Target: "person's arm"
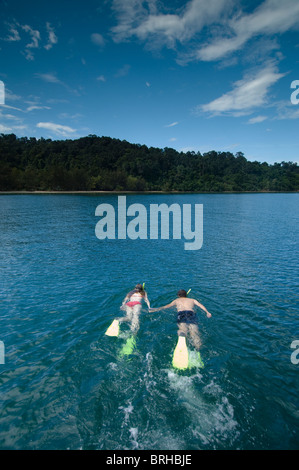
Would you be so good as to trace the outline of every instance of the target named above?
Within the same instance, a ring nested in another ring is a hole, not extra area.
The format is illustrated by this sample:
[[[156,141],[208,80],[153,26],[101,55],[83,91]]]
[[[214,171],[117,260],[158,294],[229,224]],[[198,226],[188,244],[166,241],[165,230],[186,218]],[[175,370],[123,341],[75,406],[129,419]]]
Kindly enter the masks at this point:
[[[169,308],[175,305],[176,305],[176,300],[175,300],[170,303],[164,306],[163,306],[156,308],[150,308],[150,312],[154,312],[165,309]]]
[[[150,303],[146,292],[145,291],[144,299],[148,306],[148,307],[150,311]]]
[[[212,316],[204,306],[196,300],[194,300],[195,304],[199,307],[204,311],[205,311],[208,318],[210,318]]]
[[[129,299],[130,295],[130,293],[128,293],[124,299],[121,305],[120,309],[124,309],[125,304],[128,299]]]

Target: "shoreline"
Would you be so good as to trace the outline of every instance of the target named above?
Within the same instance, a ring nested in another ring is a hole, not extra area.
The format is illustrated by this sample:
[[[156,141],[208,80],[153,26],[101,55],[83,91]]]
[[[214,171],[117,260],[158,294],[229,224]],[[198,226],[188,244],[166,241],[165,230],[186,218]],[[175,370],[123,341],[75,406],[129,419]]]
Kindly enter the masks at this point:
[[[284,194],[288,193],[291,194],[295,194],[299,192],[299,191],[245,191],[164,191],[160,190],[154,191],[103,191],[98,191],[94,190],[86,191],[54,191],[48,190],[50,191],[0,191],[0,196],[3,195],[60,195],[93,195],[91,194],[99,195],[104,194],[102,195],[129,194],[139,194],[143,195],[150,194],[172,194],[176,195],[183,194]]]

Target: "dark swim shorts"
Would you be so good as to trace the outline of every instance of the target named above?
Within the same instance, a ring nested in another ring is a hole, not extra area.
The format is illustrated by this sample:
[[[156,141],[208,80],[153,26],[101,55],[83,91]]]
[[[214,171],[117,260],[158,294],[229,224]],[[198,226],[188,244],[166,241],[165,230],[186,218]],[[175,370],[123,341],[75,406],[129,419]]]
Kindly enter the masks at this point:
[[[197,318],[195,312],[187,310],[183,311],[179,311],[177,317],[177,323],[184,323],[193,324],[197,324]]]

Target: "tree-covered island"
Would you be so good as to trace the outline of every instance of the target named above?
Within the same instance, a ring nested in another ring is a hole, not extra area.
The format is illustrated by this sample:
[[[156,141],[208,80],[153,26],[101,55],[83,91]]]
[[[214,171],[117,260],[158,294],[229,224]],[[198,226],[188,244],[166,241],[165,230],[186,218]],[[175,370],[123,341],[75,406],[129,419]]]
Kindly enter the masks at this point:
[[[55,140],[40,138],[17,137],[13,134],[0,134],[0,191],[170,191],[198,192],[287,191],[299,191],[299,176],[297,163],[283,161],[272,164],[248,161],[241,152],[235,153],[210,151],[206,153],[180,152],[170,148],[161,149],[131,143],[113,138],[93,135],[73,140]]]

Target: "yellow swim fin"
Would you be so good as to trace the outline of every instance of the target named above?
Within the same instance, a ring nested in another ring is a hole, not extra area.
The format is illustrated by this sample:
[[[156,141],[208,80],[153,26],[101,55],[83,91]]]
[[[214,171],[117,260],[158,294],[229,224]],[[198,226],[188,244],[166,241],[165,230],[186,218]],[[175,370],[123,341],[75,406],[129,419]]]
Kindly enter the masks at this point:
[[[176,347],[174,351],[172,365],[173,363],[173,367],[180,369],[187,369],[188,367],[188,351],[186,343],[186,339],[185,336],[179,336],[178,341]]]
[[[119,321],[117,320],[113,320],[113,321],[105,333],[106,335],[111,336],[118,336],[119,334]]]

